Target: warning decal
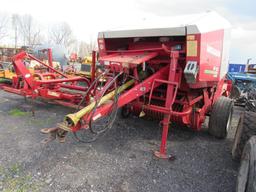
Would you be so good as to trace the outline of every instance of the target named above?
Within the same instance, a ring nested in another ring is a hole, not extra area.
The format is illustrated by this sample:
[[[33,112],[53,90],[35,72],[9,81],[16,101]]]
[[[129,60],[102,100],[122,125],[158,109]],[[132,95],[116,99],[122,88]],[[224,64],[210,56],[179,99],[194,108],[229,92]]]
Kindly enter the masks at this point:
[[[190,57],[196,57],[197,55],[197,41],[187,41],[187,56]]]

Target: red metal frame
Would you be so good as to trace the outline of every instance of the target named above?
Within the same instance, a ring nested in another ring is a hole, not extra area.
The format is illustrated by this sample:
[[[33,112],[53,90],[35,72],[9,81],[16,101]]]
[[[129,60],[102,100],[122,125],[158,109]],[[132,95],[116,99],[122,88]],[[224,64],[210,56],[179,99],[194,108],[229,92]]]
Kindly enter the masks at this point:
[[[175,82],[176,72],[178,61],[179,53],[177,52],[171,52],[171,56],[170,54],[171,60],[169,70],[168,81],[162,81],[163,83],[167,83],[167,91],[165,104],[165,108],[170,110],[171,112],[172,110],[172,106],[176,97],[177,92],[177,88],[178,84],[179,83]],[[166,145],[168,133],[169,125],[170,123],[171,113],[167,114],[164,114],[164,118],[162,122],[163,125],[162,140],[159,153],[157,150],[155,153],[155,155],[161,158],[167,158],[166,151]]]
[[[92,83],[95,79],[96,71],[96,51],[92,51],[92,57],[91,72],[91,81]]]
[[[210,55],[206,50],[205,44],[201,43],[206,41],[217,50],[222,50],[223,30],[218,31],[205,34],[197,34],[193,35],[193,41],[197,43],[197,56],[186,56],[186,44],[191,38],[186,37],[182,42],[181,38],[162,44],[159,42],[153,42],[151,39],[147,42],[137,43],[133,41],[133,38],[128,39],[120,38],[118,42],[116,39],[108,39],[102,38],[98,39],[100,50],[100,62],[113,71],[123,71],[130,74],[129,69],[133,69],[133,75],[137,80],[139,75],[137,68],[145,62],[157,71],[142,82],[136,81],[134,87],[122,94],[118,101],[118,108],[126,105],[130,107],[130,110],[137,114],[144,110],[146,114],[156,117],[164,118],[161,122],[163,128],[161,145],[159,151],[155,152],[155,155],[160,158],[168,158],[166,150],[167,137],[170,121],[174,121],[191,127],[193,129],[199,131],[206,116],[210,111],[213,104],[221,95],[228,96],[231,89],[231,84],[224,79],[220,79],[220,67],[221,59]],[[195,84],[188,84],[183,77],[183,71],[188,60],[196,61],[200,64],[199,73]],[[108,114],[108,110],[110,110],[111,102],[100,107],[93,115],[98,118]],[[204,70],[213,70],[217,71],[217,76],[204,73]],[[205,57],[211,58],[211,65],[208,65],[205,61]],[[176,51],[171,48],[176,45],[180,45],[181,49]],[[73,131],[79,130],[79,126],[76,126]],[[123,44],[128,48],[123,51]],[[160,89],[164,85],[166,89]],[[84,120],[89,117],[86,115]],[[212,44],[217,41],[216,45]]]
[[[135,79],[139,79],[138,66],[142,66],[146,62],[152,65],[156,71],[142,82],[136,81],[133,87],[121,94],[118,101],[118,107],[122,107],[125,105],[129,105],[131,110],[138,113],[143,110],[155,117],[159,116],[164,119],[161,122],[163,129],[160,150],[153,153],[160,158],[169,158],[166,148],[167,144],[167,139],[170,122],[173,121],[181,123],[188,126],[197,131],[201,129],[201,126],[205,119],[206,115],[210,110],[213,104],[221,95],[225,95],[229,91],[230,87],[224,79],[216,82],[198,83],[192,88],[187,85],[182,78],[185,59],[181,56],[184,52],[184,50],[176,51],[172,51],[162,44],[161,48],[149,49],[151,48],[140,50],[117,51],[118,52],[111,51],[111,55],[105,55],[100,58],[100,62],[106,65],[112,72],[121,71],[128,73],[132,72]],[[92,120],[95,120],[104,116],[108,115],[113,103],[111,101],[98,108],[93,114]],[[78,131],[83,128],[87,130],[88,126],[83,127],[79,124],[70,127],[73,132]],[[83,122],[88,122],[92,115],[88,114],[82,117]],[[162,55],[168,56],[169,58],[158,60],[156,58]],[[153,94],[156,92],[163,94],[163,96],[157,96]],[[141,97],[147,96],[147,104]],[[165,90],[160,90],[161,86],[166,86]],[[154,100],[162,101],[154,104]],[[158,63],[162,61],[162,66]]]

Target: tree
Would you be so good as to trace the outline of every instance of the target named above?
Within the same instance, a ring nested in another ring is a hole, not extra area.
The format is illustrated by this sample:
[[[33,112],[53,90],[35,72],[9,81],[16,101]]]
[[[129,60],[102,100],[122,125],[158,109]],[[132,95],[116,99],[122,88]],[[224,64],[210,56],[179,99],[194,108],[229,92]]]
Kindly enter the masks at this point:
[[[18,29],[19,19],[19,15],[15,14],[14,14],[12,16],[12,27],[14,31],[14,40],[15,48],[17,48],[18,38]]]
[[[0,15],[0,40],[1,40],[7,36],[8,31],[7,27],[8,29],[8,19],[9,21],[8,16],[9,15],[2,13]]]
[[[75,38],[72,42],[67,48],[68,53],[78,53],[79,49],[79,43],[81,43],[77,40]]]
[[[30,15],[23,15],[18,17],[19,28],[23,38],[23,44],[29,46],[33,46],[41,43],[42,39],[41,32],[40,28],[38,27],[34,21],[32,16]]]
[[[73,33],[70,26],[67,23],[63,22],[58,24],[57,24],[52,27],[50,31],[50,36],[49,34],[50,41],[51,43],[64,46],[66,49],[70,49],[72,46],[76,41],[73,35]]]
[[[84,57],[90,55],[91,55],[92,51],[96,49],[96,42],[91,40],[90,43],[87,43],[83,41],[80,42],[79,49],[79,56],[83,58]]]

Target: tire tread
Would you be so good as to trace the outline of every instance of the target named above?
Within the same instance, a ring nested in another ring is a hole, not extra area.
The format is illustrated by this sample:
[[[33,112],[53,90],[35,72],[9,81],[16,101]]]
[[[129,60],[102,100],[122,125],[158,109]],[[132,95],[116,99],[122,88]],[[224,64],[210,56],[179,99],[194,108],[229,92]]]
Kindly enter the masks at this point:
[[[210,134],[218,138],[225,138],[227,134],[226,125],[231,111],[231,114],[233,109],[233,104],[232,100],[226,97],[222,96],[214,103],[212,110],[209,122],[209,128],[208,130]]]

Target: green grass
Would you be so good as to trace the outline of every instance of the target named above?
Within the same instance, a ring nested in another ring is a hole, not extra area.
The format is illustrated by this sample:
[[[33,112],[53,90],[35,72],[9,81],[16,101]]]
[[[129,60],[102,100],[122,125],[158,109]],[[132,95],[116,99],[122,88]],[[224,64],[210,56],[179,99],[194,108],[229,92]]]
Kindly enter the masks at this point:
[[[0,167],[0,185],[2,189],[3,192],[36,192],[40,191],[41,186],[42,186],[39,182],[35,181],[33,181],[32,177],[29,175],[25,175],[23,170],[21,166],[17,164],[14,164],[14,165],[8,168],[6,168]]]
[[[28,114],[28,112],[21,111],[21,110],[16,108],[14,109],[13,109],[8,112],[10,114],[8,115],[15,116],[24,116]]]
[[[3,78],[0,78],[0,83],[11,83],[11,80]]]

